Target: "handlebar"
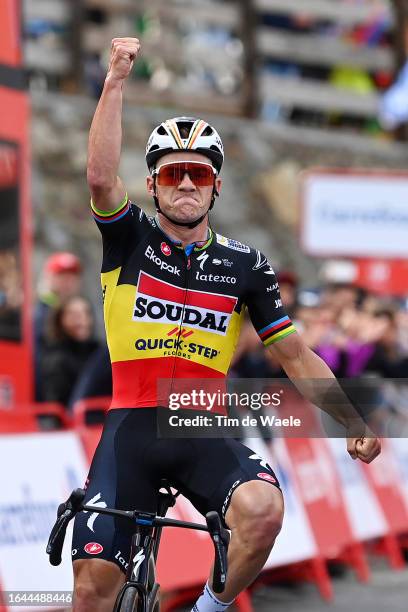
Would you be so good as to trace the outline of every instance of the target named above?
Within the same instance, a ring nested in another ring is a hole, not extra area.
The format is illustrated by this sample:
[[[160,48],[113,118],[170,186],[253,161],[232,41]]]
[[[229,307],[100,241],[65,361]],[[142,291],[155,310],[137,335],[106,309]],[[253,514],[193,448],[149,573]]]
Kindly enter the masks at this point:
[[[228,564],[227,563],[227,554],[230,537],[229,531],[222,527],[220,518],[217,512],[212,511],[212,512],[207,513],[206,518],[207,526],[214,545],[215,559],[213,577],[213,589],[215,593],[221,593],[224,591],[227,575]]]
[[[58,566],[61,562],[62,550],[68,524],[78,511],[84,510],[129,519],[139,525],[158,527],[170,526],[205,531],[209,533],[213,542],[215,555],[213,582],[213,588],[216,593],[222,593],[225,586],[227,571],[227,554],[230,536],[228,531],[222,527],[221,521],[217,512],[213,511],[206,514],[206,525],[182,521],[153,515],[136,510],[130,511],[106,508],[101,508],[90,505],[84,505],[85,490],[78,488],[73,491],[66,502],[62,503],[58,508],[56,522],[51,531],[46,549],[51,565]]]
[[[57,512],[57,520],[51,531],[47,545],[46,551],[49,556],[50,564],[57,567],[61,561],[62,550],[67,527],[69,522],[81,508],[85,493],[83,489],[78,488],[73,491],[72,492],[67,501],[59,505]]]

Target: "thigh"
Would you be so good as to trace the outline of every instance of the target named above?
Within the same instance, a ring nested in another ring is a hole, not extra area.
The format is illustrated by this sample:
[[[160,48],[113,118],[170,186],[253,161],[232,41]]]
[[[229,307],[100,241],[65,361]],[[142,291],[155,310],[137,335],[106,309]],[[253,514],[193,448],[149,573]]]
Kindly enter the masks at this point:
[[[260,481],[281,489],[277,478],[271,467],[263,458],[241,443],[232,439],[198,439],[190,440],[191,456],[187,467],[179,473],[177,485],[183,493],[203,515],[212,510],[217,510],[225,525],[225,516],[230,504],[232,495],[237,488],[244,483],[252,481]]]
[[[157,483],[149,471],[144,459],[146,449],[149,445],[149,428],[145,426],[150,416],[146,420],[144,412],[136,414],[136,409],[128,410],[117,409],[109,412],[102,436],[91,465],[86,487],[85,503],[101,508],[106,507],[121,509],[139,509],[149,512],[155,512],[157,504]],[[72,544],[72,559],[101,559],[114,562],[122,571],[126,571],[133,528],[131,522],[92,512],[80,512],[75,519]]]

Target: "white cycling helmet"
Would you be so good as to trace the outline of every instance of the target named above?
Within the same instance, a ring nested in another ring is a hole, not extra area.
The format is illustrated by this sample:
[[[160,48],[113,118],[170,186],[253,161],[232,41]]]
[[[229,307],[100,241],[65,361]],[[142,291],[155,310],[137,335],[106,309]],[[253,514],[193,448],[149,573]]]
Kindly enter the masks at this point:
[[[177,117],[165,121],[153,130],[148,140],[146,148],[146,160],[150,173],[155,168],[157,160],[164,155],[175,151],[190,150],[204,155],[210,159],[218,173],[220,172],[224,157],[223,145],[220,137],[216,130],[204,120],[187,117]]]

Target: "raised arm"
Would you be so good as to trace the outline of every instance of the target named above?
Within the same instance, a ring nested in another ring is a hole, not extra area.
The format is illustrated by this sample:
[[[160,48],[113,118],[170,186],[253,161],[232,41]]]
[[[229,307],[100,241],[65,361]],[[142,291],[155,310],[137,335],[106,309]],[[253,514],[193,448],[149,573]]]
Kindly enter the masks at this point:
[[[112,40],[110,63],[102,94],[98,103],[92,123],[89,136],[87,172],[87,179],[94,206],[101,211],[114,211],[124,199],[126,192],[125,188],[118,174],[121,149],[122,133],[122,94],[124,82],[130,73],[134,61],[140,50],[139,40],[135,38],[116,38]]]

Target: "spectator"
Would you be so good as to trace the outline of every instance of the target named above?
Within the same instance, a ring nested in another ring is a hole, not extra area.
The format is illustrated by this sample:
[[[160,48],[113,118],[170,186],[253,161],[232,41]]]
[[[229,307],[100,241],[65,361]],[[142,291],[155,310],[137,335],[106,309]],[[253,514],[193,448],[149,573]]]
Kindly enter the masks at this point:
[[[73,254],[68,252],[56,252],[49,257],[45,264],[40,282],[41,288],[34,312],[34,358],[35,380],[35,397],[36,401],[43,401],[43,396],[41,385],[41,377],[40,366],[46,328],[48,319],[52,310],[59,306],[65,299],[77,294],[80,288],[82,268],[79,258]]]
[[[280,292],[283,303],[289,316],[293,319],[295,310],[297,305],[297,294],[298,280],[296,275],[292,272],[288,270],[283,270],[277,273],[277,277],[279,284]]]
[[[86,365],[99,346],[94,336],[94,324],[91,306],[88,300],[80,296],[71,296],[55,309],[51,317],[45,340],[41,361],[41,365],[43,396],[45,401],[57,401],[67,406],[74,386]]]

